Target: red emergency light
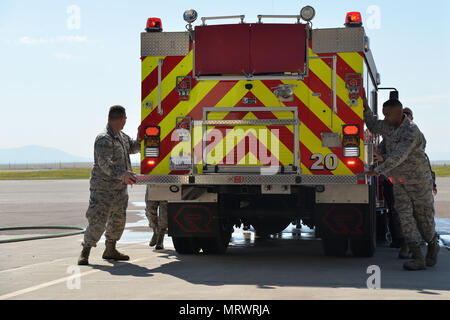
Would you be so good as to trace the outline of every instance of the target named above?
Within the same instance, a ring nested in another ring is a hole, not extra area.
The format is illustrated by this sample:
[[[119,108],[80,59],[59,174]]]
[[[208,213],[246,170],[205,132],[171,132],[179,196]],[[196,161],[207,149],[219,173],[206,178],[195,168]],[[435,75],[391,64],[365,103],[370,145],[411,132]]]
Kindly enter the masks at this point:
[[[359,131],[359,127],[356,125],[346,125],[345,127],[344,125],[343,131],[345,135],[358,135]]]
[[[358,27],[362,26],[362,22],[361,13],[359,12],[348,12],[346,16],[345,26],[348,27]]]
[[[160,128],[158,127],[152,126],[145,128],[145,135],[149,137],[154,136],[159,136],[160,132]]]
[[[148,18],[146,28],[146,32],[161,32],[162,30],[162,23],[160,18]]]
[[[147,161],[147,165],[150,166],[154,166],[156,163],[156,161],[151,159]]]
[[[347,165],[350,166],[354,166],[356,164],[356,160],[350,159],[351,160],[347,160]]]

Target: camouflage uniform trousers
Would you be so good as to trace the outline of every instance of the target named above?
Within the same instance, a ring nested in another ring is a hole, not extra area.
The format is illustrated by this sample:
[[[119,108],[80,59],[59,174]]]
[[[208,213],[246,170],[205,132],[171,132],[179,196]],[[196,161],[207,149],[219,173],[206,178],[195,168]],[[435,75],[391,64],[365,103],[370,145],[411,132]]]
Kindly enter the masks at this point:
[[[167,205],[168,205],[167,201],[154,201],[148,199],[148,189],[145,196],[146,208],[146,216],[149,222],[149,226],[152,228],[153,232],[159,232],[163,231],[165,232],[168,226],[167,215]],[[159,211],[158,209],[159,206]]]
[[[167,201],[155,201],[148,200],[146,203],[146,215],[149,221],[149,225],[154,232],[165,232],[168,226],[167,215]],[[158,209],[159,206],[159,211]]]
[[[128,203],[128,194],[127,189],[123,190],[114,191],[98,190],[91,190],[89,203],[89,207],[86,213],[86,217],[89,223],[84,234],[83,246],[96,247],[97,243],[106,229],[105,237],[107,241],[117,241],[120,239],[124,229],[126,221],[126,211]]]
[[[413,242],[420,243],[422,239],[429,243],[435,235],[434,206],[434,200],[432,192],[432,186],[431,181],[429,183],[419,184],[395,184],[394,186],[395,208],[399,216],[401,225],[401,229],[406,242],[409,243]]]

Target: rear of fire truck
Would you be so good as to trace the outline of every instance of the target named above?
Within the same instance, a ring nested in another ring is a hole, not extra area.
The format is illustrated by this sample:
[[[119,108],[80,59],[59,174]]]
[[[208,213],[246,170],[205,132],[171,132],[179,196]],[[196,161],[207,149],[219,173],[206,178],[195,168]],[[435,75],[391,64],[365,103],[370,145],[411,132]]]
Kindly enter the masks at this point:
[[[375,207],[376,201],[374,181],[364,177],[364,167],[370,165],[372,141],[364,141],[362,92],[366,90],[376,113],[376,96],[379,79],[359,12],[347,13],[345,27],[312,30],[313,7],[305,6],[299,15],[285,16],[258,15],[254,22],[247,22],[245,16],[202,17],[200,25],[192,26],[198,15],[193,9],[185,11],[186,32],[163,32],[160,18],[148,18],[146,32],[141,32],[142,89],[142,126],[141,173],[137,183],[148,185],[148,200],[168,201],[168,230],[177,252],[185,254],[204,253],[225,253],[235,226],[253,227],[260,237],[282,232],[291,222],[307,224],[321,238],[325,255],[345,255],[349,246],[354,256],[373,256],[375,249]],[[280,23],[267,23],[269,18]]]

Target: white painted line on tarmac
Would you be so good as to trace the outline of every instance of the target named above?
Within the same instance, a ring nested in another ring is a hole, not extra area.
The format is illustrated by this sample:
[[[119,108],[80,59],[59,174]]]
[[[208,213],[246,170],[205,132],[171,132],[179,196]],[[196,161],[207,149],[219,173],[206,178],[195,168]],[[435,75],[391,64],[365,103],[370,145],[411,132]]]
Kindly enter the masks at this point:
[[[73,275],[71,275],[66,277],[47,282],[42,284],[23,289],[10,293],[3,295],[0,296],[0,300],[4,300],[12,298],[21,295],[25,294],[42,289],[53,285],[65,282],[70,279],[73,279]],[[80,279],[83,276],[89,275],[101,271],[103,271],[99,269],[94,269],[96,270],[92,270],[79,274]],[[153,257],[145,257],[147,258],[143,258],[130,261],[127,263],[134,263],[149,259]],[[125,262],[124,265],[126,264]]]
[[[63,259],[59,259],[51,261],[44,262],[33,264],[28,265],[20,267],[3,270],[0,271],[0,274],[3,273],[20,270],[28,268],[42,265],[49,264],[56,262],[58,262],[69,259],[70,258],[61,258]]]

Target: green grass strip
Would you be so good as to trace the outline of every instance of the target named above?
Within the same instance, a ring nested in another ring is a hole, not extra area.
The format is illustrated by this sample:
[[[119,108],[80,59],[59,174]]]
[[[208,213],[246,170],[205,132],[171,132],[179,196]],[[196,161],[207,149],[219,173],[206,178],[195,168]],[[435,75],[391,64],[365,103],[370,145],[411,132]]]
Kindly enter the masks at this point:
[[[91,169],[63,169],[61,170],[47,170],[25,171],[0,171],[0,180],[51,180],[74,179],[90,179]],[[133,171],[139,174],[140,170],[139,168],[134,168]]]
[[[435,166],[437,167],[432,167],[432,168],[436,175],[436,177],[449,177],[450,175],[450,166]]]
[[[21,171],[0,171],[0,180],[49,180],[72,179],[89,179],[90,177],[91,169],[64,169],[60,170],[51,170]],[[450,166],[437,166],[432,169],[436,173],[436,177],[450,177]],[[140,174],[140,168],[133,168],[133,170],[136,174]]]

